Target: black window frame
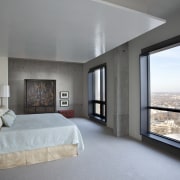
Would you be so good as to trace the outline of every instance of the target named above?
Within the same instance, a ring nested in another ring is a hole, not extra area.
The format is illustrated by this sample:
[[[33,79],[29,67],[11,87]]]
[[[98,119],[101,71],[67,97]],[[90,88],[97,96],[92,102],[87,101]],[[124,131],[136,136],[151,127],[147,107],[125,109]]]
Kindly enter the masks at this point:
[[[149,131],[150,123],[150,110],[153,109],[171,112],[176,112],[180,113],[180,110],[170,108],[158,107],[150,106],[149,103],[150,97],[149,99],[150,91],[149,93],[150,87],[150,76],[149,57],[151,53],[155,51],[159,52],[163,50],[164,49],[168,49],[174,46],[174,47],[178,45],[180,42],[180,35],[179,35],[175,37],[156,44],[141,50],[140,59],[140,107],[140,135],[145,136],[154,140],[156,140],[171,146],[178,148],[180,148],[180,142],[173,139],[153,133]]]
[[[88,116],[92,119],[94,119],[103,124],[106,124],[107,120],[107,71],[106,64],[103,64],[99,65],[90,69],[88,72]],[[97,100],[93,97],[95,97],[95,93],[94,86],[95,88],[94,74],[95,71],[97,70],[100,69],[100,100]],[[103,83],[103,74],[102,70],[104,67],[105,75],[105,97],[105,101],[103,101],[103,89],[102,91]],[[95,106],[96,104],[100,104],[100,114],[97,114],[95,111]],[[105,105],[105,113],[104,110],[103,105],[104,107]]]

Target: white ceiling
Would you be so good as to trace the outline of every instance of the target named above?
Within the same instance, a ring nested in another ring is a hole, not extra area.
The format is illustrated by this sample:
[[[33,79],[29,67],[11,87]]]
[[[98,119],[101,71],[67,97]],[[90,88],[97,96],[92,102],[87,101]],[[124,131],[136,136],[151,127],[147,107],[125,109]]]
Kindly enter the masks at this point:
[[[167,0],[151,0],[150,4],[148,0],[114,0],[115,3],[122,6],[118,6],[99,2],[99,0],[0,0],[0,56],[4,56],[21,58],[75,62],[86,62],[132,39],[152,29],[157,27],[165,22],[164,20],[136,11],[135,10],[152,13],[156,8],[155,3],[159,6],[164,4],[168,5]],[[180,0],[171,0],[169,4],[171,6],[172,1],[177,2]],[[151,7],[155,7],[151,11]],[[163,17],[162,12],[161,15]]]

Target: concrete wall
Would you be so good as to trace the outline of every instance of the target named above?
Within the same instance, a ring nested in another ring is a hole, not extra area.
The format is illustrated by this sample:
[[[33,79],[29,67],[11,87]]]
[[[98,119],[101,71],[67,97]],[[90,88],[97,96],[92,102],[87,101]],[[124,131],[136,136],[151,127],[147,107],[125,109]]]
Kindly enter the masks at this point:
[[[8,85],[8,58],[6,57],[0,57],[0,85],[1,85],[5,84],[3,85]],[[3,104],[7,109],[8,107],[8,98],[3,98]]]
[[[57,109],[75,109],[75,116],[82,116],[82,110],[83,78],[83,64],[73,63],[54,62],[46,61],[37,61],[29,60],[17,59],[9,58],[9,83],[11,87],[11,96],[9,99],[9,104],[10,108],[14,110],[18,114],[24,113],[24,79],[49,79],[56,80],[56,103]],[[59,91],[69,91],[69,102],[70,106],[65,108],[60,108],[59,95]]]
[[[180,34],[180,23],[179,19],[180,15],[180,12],[176,12],[168,18],[166,24],[152,31],[141,36],[130,42],[129,43],[129,135],[137,139],[141,140],[140,131],[140,88],[139,69],[139,57],[141,50],[142,49],[149,46],[168,39],[176,36]]]
[[[84,65],[84,70],[83,74],[84,78],[83,83],[84,81],[84,93],[83,108],[84,116],[87,117],[88,115],[88,72],[90,68],[106,63],[107,67],[107,126],[114,129],[114,132],[117,136],[122,135],[128,134],[128,101],[129,103],[128,96],[128,89],[129,81],[128,83],[129,78],[128,73],[129,73],[128,68],[128,48],[127,44],[125,44],[106,53],[92,60],[85,64]]]

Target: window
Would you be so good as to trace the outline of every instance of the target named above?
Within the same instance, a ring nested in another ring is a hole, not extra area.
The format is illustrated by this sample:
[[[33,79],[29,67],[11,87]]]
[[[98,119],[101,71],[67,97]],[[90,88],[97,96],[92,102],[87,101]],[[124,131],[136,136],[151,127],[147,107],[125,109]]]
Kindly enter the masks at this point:
[[[157,140],[159,140],[168,144],[176,147],[180,147],[180,82],[180,36],[174,38],[147,48],[143,49],[140,57],[141,83],[141,134]]]
[[[106,65],[100,65],[100,66],[90,69],[89,73],[88,74],[88,82],[89,98],[89,116],[94,118],[100,121],[105,123],[106,121]]]

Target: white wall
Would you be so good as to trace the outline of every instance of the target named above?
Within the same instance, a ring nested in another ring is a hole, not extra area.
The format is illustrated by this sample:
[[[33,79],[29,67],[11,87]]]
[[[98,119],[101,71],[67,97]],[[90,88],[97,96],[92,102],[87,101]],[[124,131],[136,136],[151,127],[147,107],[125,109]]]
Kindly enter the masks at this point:
[[[176,12],[167,19],[167,23],[156,29],[151,31],[151,32],[145,34],[140,37],[135,39],[135,40],[129,42],[129,135],[135,138],[140,140],[141,139],[140,132],[140,89],[139,68],[139,54],[141,53],[141,49],[168,39],[176,36],[180,34],[180,12]]]
[[[0,85],[2,84],[7,85],[8,83],[8,58],[6,57],[0,57]],[[3,105],[8,108],[8,98],[3,98]]]

